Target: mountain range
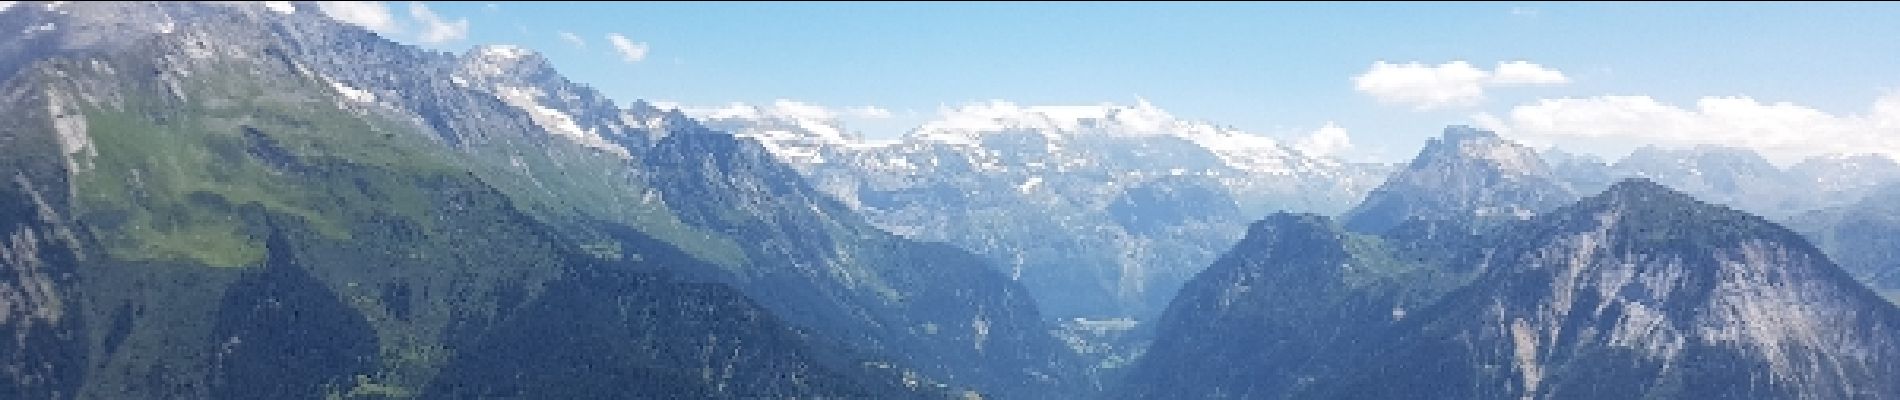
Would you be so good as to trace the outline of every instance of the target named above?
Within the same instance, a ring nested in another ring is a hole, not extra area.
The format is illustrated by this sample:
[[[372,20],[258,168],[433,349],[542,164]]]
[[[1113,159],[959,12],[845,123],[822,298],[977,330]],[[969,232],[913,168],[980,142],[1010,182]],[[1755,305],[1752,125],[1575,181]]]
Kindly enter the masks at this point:
[[[697,111],[707,125],[758,141],[820,188],[852,206],[879,227],[917,239],[950,243],[977,253],[1025,284],[1048,315],[1057,318],[1146,318],[1154,316],[1181,283],[1239,238],[1244,222],[1281,208],[1334,214],[1359,198],[1389,168],[1383,165],[1347,163],[1301,143],[1289,143],[1204,122],[1181,119],[1142,100],[1133,106],[1023,106],[999,101],[954,108],[894,140],[869,140],[851,134],[836,120],[754,106]]]
[[[1548,180],[1549,171],[1527,178],[1503,176],[1498,165],[1533,165],[1516,146],[1454,126],[1367,199],[1452,199],[1412,203],[1404,222],[1374,225],[1406,227],[1365,234],[1318,215],[1276,214],[1254,224],[1245,240],[1186,285],[1160,320],[1156,341],[1112,394],[1127,398],[1894,398],[1900,391],[1888,377],[1900,368],[1900,312],[1802,236],[1763,217],[1702,201],[1645,178],[1625,178],[1591,197],[1497,221],[1466,235],[1474,211],[1498,206],[1499,200],[1469,193],[1532,193],[1503,203],[1526,210],[1540,209],[1539,201],[1565,193],[1560,185],[1525,186],[1523,182]]]
[[[1739,147],[1643,148],[1614,163],[1557,149],[1536,150],[1484,129],[1452,125],[1401,166],[1347,162],[1337,156],[1338,131],[1284,141],[1170,114],[1152,105],[1022,106],[1000,101],[963,106],[891,140],[865,140],[833,120],[736,107],[712,112],[614,100],[563,75],[531,48],[487,44],[459,54],[424,50],[331,18],[310,2],[26,3],[0,6],[0,56],[0,208],[0,337],[0,396],[11,398],[1639,398],[1900,398],[1900,314],[1893,238],[1900,237],[1900,165],[1882,156],[1821,156],[1783,168]]]
[[[872,395],[902,397],[978,394],[1006,397],[1068,392],[1069,352],[1048,330],[1022,286],[965,251],[888,234],[811,187],[755,143],[707,129],[688,117],[636,102],[623,107],[559,75],[532,50],[488,45],[460,55],[423,51],[325,17],[313,4],[31,3],[0,12],[0,30],[57,27],[0,39],[0,99],[9,111],[0,151],[13,223],[9,225],[4,330],[19,338],[0,353],[12,368],[5,388],[23,398],[141,397],[520,396],[536,393],[691,393],[719,397]],[[304,352],[307,364],[269,364],[286,351]]]

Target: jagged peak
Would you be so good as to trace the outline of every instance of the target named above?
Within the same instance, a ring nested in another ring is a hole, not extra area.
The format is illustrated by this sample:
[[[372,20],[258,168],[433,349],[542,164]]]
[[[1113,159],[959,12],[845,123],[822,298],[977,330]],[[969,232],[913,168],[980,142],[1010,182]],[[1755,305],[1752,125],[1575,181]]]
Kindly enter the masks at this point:
[[[1441,135],[1441,139],[1447,142],[1456,143],[1478,140],[1503,140],[1500,136],[1493,131],[1481,129],[1466,125],[1451,125],[1446,127]]]
[[[1494,132],[1462,125],[1447,126],[1440,137],[1431,139],[1411,164],[1411,168],[1418,169],[1448,163],[1460,164],[1468,162],[1475,162],[1494,165],[1499,172],[1514,175],[1544,175],[1548,169],[1535,150],[1501,137]]]
[[[549,71],[553,68],[546,59],[537,52],[521,46],[505,44],[490,44],[474,47],[461,56],[464,74],[482,78],[489,78],[505,76],[524,76]]]
[[[538,53],[530,49],[520,46],[508,44],[489,44],[477,46],[468,52],[467,57],[472,57],[486,60],[497,61],[513,61],[531,57],[538,57]]]
[[[1502,138],[1494,132],[1461,125],[1451,125],[1444,129],[1440,136],[1429,140],[1426,146],[1426,152],[1475,147],[1523,147],[1511,141]]]

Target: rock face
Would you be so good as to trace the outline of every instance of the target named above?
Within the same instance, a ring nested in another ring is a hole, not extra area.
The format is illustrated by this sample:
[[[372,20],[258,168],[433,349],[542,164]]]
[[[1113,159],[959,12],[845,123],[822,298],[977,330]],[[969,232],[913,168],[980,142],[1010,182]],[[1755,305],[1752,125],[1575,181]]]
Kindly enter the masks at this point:
[[[1575,200],[1576,194],[1569,186],[1559,180],[1533,150],[1501,138],[1492,132],[1461,126],[1447,127],[1442,137],[1430,140],[1411,163],[1393,174],[1380,186],[1367,195],[1365,200],[1342,216],[1345,228],[1356,232],[1383,233],[1409,220],[1447,221],[1477,230],[1502,221],[1521,220]]]
[[[812,188],[754,143],[711,132],[692,119],[636,102],[622,107],[558,74],[529,49],[488,45],[457,56],[404,46],[322,15],[315,4],[173,3],[25,3],[0,11],[0,31],[31,33],[0,37],[0,110],[0,146],[0,238],[0,333],[20,339],[0,345],[0,360],[21,367],[0,373],[0,393],[19,398],[321,398],[327,395],[458,398],[467,396],[922,397],[957,394],[1043,398],[1071,391],[1065,354],[1021,286],[968,252],[884,233]],[[264,364],[282,351],[304,352],[306,364]],[[592,333],[548,341],[563,328]],[[578,356],[585,369],[548,355]]]
[[[1900,371],[1900,312],[1857,283],[1802,238],[1759,217],[1701,202],[1649,181],[1628,180],[1579,203],[1506,230],[1479,268],[1485,271],[1469,285],[1398,327],[1368,366],[1302,393],[1320,397],[1400,395],[1436,398],[1882,398],[1900,396],[1900,384],[1886,377]]]
[[[1801,237],[1760,217],[1700,201],[1647,180],[1625,180],[1599,194],[1524,221],[1508,223],[1480,236],[1458,257],[1425,257],[1390,238],[1357,238],[1386,245],[1385,251],[1351,251],[1355,239],[1313,217],[1277,216],[1257,224],[1243,244],[1191,283],[1168,311],[1151,354],[1139,362],[1122,393],[1133,398],[1198,397],[1207,398],[1884,398],[1900,396],[1900,385],[1886,378],[1900,372],[1900,311],[1860,284]],[[1360,269],[1381,252],[1401,268]],[[1366,276],[1364,270],[1400,272]]]

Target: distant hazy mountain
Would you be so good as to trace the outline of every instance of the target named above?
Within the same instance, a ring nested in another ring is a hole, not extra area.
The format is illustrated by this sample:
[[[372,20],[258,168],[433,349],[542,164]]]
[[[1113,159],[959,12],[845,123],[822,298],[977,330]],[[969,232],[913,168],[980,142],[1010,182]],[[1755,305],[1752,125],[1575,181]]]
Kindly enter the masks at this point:
[[[1786,171],[1796,183],[1794,187],[1813,187],[1811,191],[1806,192],[1815,203],[1809,207],[1819,208],[1840,206],[1860,202],[1881,187],[1900,182],[1900,164],[1886,156],[1867,154],[1857,155],[1833,155],[1812,157],[1789,167]]]
[[[1801,194],[1788,175],[1751,150],[1733,147],[1703,145],[1687,149],[1666,149],[1650,146],[1639,148],[1613,166],[1621,176],[1648,178],[1695,195],[1708,201],[1762,213],[1785,214],[1805,205],[1796,204],[1793,199]]]
[[[1805,235],[1850,273],[1892,300],[1900,300],[1900,184],[1894,184],[1876,189],[1854,204],[1804,213],[1790,218],[1789,226]]]
[[[1851,204],[1882,184],[1900,181],[1900,165],[1883,155],[1832,155],[1812,157],[1785,168],[1775,166],[1752,150],[1725,146],[1702,145],[1689,148],[1669,149],[1651,146],[1641,147],[1613,165],[1587,156],[1573,155],[1554,148],[1542,153],[1550,161],[1557,176],[1580,191],[1587,192],[1599,191],[1618,179],[1637,177],[1652,179],[1703,199],[1767,216],[1780,218],[1814,210]]]

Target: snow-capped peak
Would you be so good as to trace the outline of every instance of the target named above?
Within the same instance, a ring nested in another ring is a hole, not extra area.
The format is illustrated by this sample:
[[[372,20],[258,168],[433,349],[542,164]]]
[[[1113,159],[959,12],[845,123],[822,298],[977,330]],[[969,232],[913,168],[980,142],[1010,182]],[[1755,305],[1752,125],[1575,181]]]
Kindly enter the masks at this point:
[[[1093,136],[1175,138],[1203,148],[1231,168],[1261,174],[1288,174],[1317,165],[1336,165],[1335,156],[1352,146],[1344,128],[1330,123],[1292,145],[1273,138],[1215,124],[1179,118],[1139,97],[1133,106],[1110,103],[1091,105],[1021,105],[1011,101],[994,100],[940,108],[937,118],[921,124],[897,141],[872,141],[846,131],[840,121],[845,115],[864,118],[889,117],[889,112],[870,107],[836,109],[784,99],[765,105],[738,103],[709,108],[677,107],[682,112],[705,121],[708,126],[757,140],[785,161],[802,164],[824,164],[826,149],[842,150],[878,148],[898,144],[971,149],[970,154],[990,154],[983,141],[991,135],[1040,135],[1048,145],[1044,150],[1054,155],[1067,152],[1065,144],[1075,138]],[[975,163],[989,166],[989,160]]]
[[[1301,162],[1293,149],[1273,138],[1206,122],[1181,119],[1139,97],[1135,105],[1126,106],[1110,103],[1088,106],[1022,106],[1012,102],[996,100],[943,109],[939,119],[924,124],[910,133],[909,139],[953,145],[978,146],[985,135],[1003,132],[1035,131],[1054,144],[1074,135],[1168,136],[1184,139],[1210,151],[1231,167],[1252,172],[1277,174],[1288,173]],[[1313,136],[1302,140],[1297,153],[1322,162],[1331,163],[1330,157],[1351,146],[1343,128],[1329,124]]]
[[[539,54],[533,51],[519,46],[499,44],[477,46],[463,57],[463,67],[460,75],[470,75],[477,78],[489,78],[513,75],[519,76],[527,72],[551,68]]]
[[[1010,101],[992,100],[991,101],[941,109],[939,119],[924,124],[913,131],[910,136],[919,140],[958,144],[973,144],[979,142],[980,136],[989,133],[1017,130],[1038,131],[1054,140],[1064,135],[1085,132],[1097,132],[1128,135],[1163,134],[1170,130],[1178,121],[1171,115],[1144,100],[1139,100],[1136,106],[1122,106],[1109,103],[1087,106],[1021,106]]]
[[[780,98],[767,107],[734,102],[724,107],[705,109],[681,108],[682,112],[698,118],[713,120],[733,121],[742,120],[755,125],[746,132],[737,132],[742,135],[763,136],[795,136],[804,141],[834,145],[856,147],[878,144],[846,133],[840,118],[840,113],[821,106]]]
[[[513,45],[501,44],[492,44],[477,47],[474,51],[480,56],[485,59],[498,60],[514,60],[530,56],[536,53],[523,47]]]
[[[735,102],[723,107],[705,108],[673,107],[688,115],[703,120],[708,126],[729,131],[739,136],[755,139],[780,158],[799,163],[822,163],[826,161],[820,153],[826,147],[851,148],[865,148],[886,146],[894,142],[868,140],[846,132],[839,112],[822,106],[792,100],[780,99],[769,105],[753,105]],[[888,111],[873,107],[855,107],[845,112],[866,116],[873,114],[888,115]]]

